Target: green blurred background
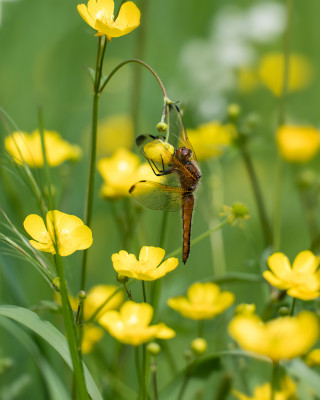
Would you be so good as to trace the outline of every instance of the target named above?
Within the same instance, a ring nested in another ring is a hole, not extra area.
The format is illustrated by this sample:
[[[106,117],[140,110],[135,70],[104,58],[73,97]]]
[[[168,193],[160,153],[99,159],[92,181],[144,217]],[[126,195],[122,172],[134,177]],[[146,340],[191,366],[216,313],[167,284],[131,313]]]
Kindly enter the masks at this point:
[[[238,103],[244,115],[253,112],[258,114],[260,122],[250,147],[270,219],[273,212],[276,151],[274,140],[280,101],[266,88],[260,85],[249,91],[239,90],[238,71],[249,65],[256,65],[264,54],[270,51],[282,51],[285,1],[204,0],[200,1],[165,0],[159,1],[137,0],[136,4],[142,11],[141,26],[129,35],[114,40],[107,46],[105,75],[120,62],[138,55],[156,70],[163,82],[170,98],[181,102],[184,106],[186,127],[192,128],[209,120],[224,120],[228,103]],[[85,66],[94,67],[97,44],[94,32],[81,18],[76,9],[78,2],[62,0],[17,0],[0,2],[0,105],[21,130],[30,132],[38,127],[38,109],[42,110],[46,129],[55,130],[72,143],[81,145],[85,156],[75,165],[58,167],[53,174],[56,184],[63,182],[64,190],[59,210],[82,217],[85,203],[92,97],[91,82]],[[187,332],[194,326],[188,321],[184,321],[165,305],[167,297],[185,292],[192,282],[212,276],[217,267],[214,263],[225,262],[228,271],[260,272],[265,269],[263,237],[249,181],[240,156],[235,149],[230,149],[222,159],[209,161],[203,168],[203,182],[199,190],[192,231],[193,238],[208,229],[208,211],[207,196],[210,174],[215,177],[213,197],[217,206],[242,201],[248,205],[251,217],[242,229],[227,226],[221,236],[213,236],[213,245],[208,238],[192,248],[189,261],[168,276],[161,300],[160,315],[172,327],[180,326],[185,338],[171,341],[182,353],[189,339]],[[294,1],[291,49],[309,58],[314,72],[312,83],[308,87],[289,96],[286,121],[319,126],[319,70],[320,4],[318,0]],[[139,99],[133,91],[134,67],[130,65],[123,68],[113,79],[101,97],[100,118],[131,112],[133,95],[140,103],[136,135],[155,132],[155,126],[161,117],[162,95],[155,81],[146,69],[141,71],[142,83]],[[97,173],[93,228],[94,243],[89,253],[88,286],[103,283],[116,283],[110,258],[111,254],[121,249],[121,242],[109,203],[98,197],[102,178]],[[4,271],[1,275],[0,298],[2,303],[32,305],[43,299],[52,299],[52,293],[32,268],[20,262],[1,257]],[[293,182],[295,171],[287,164],[284,170],[282,189],[282,213],[281,250],[292,257],[309,246],[310,241],[303,211]],[[1,206],[21,229],[26,214],[37,213],[36,206],[20,181],[10,179],[1,188]],[[12,357],[16,363],[5,379],[9,381],[35,367],[27,355],[5,332],[1,332],[0,356]],[[238,302],[255,302],[260,309],[266,301],[267,287],[260,284],[239,284],[225,287],[234,291]],[[163,214],[146,210],[143,215],[147,245],[157,245]],[[181,245],[181,216],[177,213],[171,215],[166,249],[167,254]],[[67,275],[75,295],[79,287],[80,253],[67,259]],[[0,123],[1,141],[9,133],[5,123]],[[212,332],[221,329],[221,324],[215,321],[207,325]],[[319,171],[318,157],[308,166]],[[36,381],[28,385],[28,394],[36,390]],[[9,188],[15,202],[4,193],[4,187]],[[213,350],[221,345],[218,340],[209,344]],[[178,363],[184,365],[181,354]],[[219,255],[213,254],[218,245]],[[137,253],[139,249],[126,249]]]

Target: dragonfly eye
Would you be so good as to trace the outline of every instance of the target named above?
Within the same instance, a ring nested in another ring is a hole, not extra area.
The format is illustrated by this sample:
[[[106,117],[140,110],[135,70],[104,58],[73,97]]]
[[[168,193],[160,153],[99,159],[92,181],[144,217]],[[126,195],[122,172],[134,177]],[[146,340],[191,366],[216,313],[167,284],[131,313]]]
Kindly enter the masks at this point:
[[[186,162],[192,155],[192,151],[188,148],[182,147],[177,149],[176,154],[177,159],[181,162]]]

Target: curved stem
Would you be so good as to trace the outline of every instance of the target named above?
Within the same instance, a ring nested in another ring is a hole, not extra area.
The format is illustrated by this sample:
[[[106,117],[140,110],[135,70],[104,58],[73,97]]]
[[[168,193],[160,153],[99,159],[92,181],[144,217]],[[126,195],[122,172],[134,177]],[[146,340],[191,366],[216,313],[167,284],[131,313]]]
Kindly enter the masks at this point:
[[[101,93],[110,80],[118,70],[122,68],[125,65],[131,63],[137,63],[143,66],[151,72],[152,74],[156,79],[162,91],[164,97],[167,97],[167,94],[163,84],[161,80],[155,71],[146,63],[138,59],[130,59],[125,61],[124,61],[114,68],[105,80],[101,87],[99,91],[99,93]]]
[[[271,385],[271,399],[269,400],[274,400],[276,396],[277,383],[278,379],[278,375],[279,363],[274,361],[272,367]]]

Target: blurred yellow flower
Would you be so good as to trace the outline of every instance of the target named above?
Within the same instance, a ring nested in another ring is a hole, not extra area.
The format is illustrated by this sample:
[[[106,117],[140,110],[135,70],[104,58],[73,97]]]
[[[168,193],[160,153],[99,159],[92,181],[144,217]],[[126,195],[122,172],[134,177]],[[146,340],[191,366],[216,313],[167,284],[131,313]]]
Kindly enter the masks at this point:
[[[281,379],[280,384],[280,390],[276,390],[273,399],[276,400],[297,400],[296,391],[296,385],[290,377],[286,376]],[[240,400],[271,400],[271,383],[265,383],[264,385],[258,386],[254,389],[253,397],[249,397],[241,393],[236,390],[232,390],[232,394]]]
[[[241,348],[262,355],[269,357],[272,361],[277,361],[285,359],[290,359],[304,354],[312,347],[319,337],[319,323],[316,315],[308,311],[304,311],[293,317],[285,316],[264,323],[256,314],[239,314],[234,317],[229,325],[229,333],[238,343]]]
[[[88,290],[87,297],[84,302],[84,319],[86,320],[90,319],[97,309],[108,299],[110,299],[101,310],[98,315],[98,323],[99,321],[99,317],[108,311],[114,309],[118,309],[124,300],[124,296],[122,291],[115,292],[120,288],[113,285],[97,285]]]
[[[132,118],[126,115],[115,115],[99,121],[98,131],[99,131],[97,149],[100,155],[110,155],[114,153],[117,149],[122,147],[128,149],[132,147],[134,140],[134,128]]]
[[[170,258],[161,263],[165,254],[165,250],[159,247],[143,246],[139,255],[139,261],[137,260],[135,255],[122,250],[118,253],[113,254],[112,257],[113,267],[118,274],[140,280],[151,281],[161,278],[173,270],[178,266],[178,258]]]
[[[132,1],[128,1],[121,5],[119,13],[115,21],[114,20],[114,0],[89,0],[87,7],[84,3],[77,6],[78,11],[83,19],[93,28],[97,31],[96,36],[101,36],[106,35],[108,40],[114,37],[119,37],[127,34],[140,25],[140,11]]]
[[[57,210],[49,211],[46,216],[46,225],[40,216],[33,214],[26,217],[23,224],[26,231],[34,240],[29,241],[32,246],[40,251],[49,252],[53,254],[56,254],[54,243],[56,236],[59,254],[62,256],[67,256],[78,250],[88,249],[92,243],[92,234],[91,229],[84,224],[81,219],[75,216],[64,213]]]
[[[82,342],[81,346],[83,354],[87,354],[91,352],[95,344],[102,339],[104,333],[103,329],[100,328],[91,324],[87,325],[85,325],[83,329],[83,335]]]
[[[279,252],[272,254],[268,259],[268,265],[271,271],[264,271],[263,276],[270,284],[280,289],[285,290],[290,296],[304,300],[311,300],[320,296],[320,272],[318,269],[320,261],[320,257],[315,256],[312,252],[307,250],[299,253],[294,260],[292,267],[288,258],[283,253]]]
[[[319,366],[320,364],[320,348],[315,348],[317,349],[312,350],[306,357],[305,361],[307,365],[311,367],[315,366]]]
[[[104,183],[101,189],[101,195],[105,198],[115,198],[123,196],[129,196],[129,188],[135,183],[140,180],[157,180],[148,163],[140,164],[140,160],[137,155],[123,148],[119,148],[111,157],[100,159],[98,163],[98,169],[104,181]]]
[[[40,132],[36,130],[30,134],[23,132],[15,132],[5,138],[5,147],[9,154],[11,154],[15,161],[20,164],[24,162],[31,167],[43,167],[44,163],[41,142]],[[80,158],[82,153],[80,147],[76,145],[72,145],[61,138],[61,137],[57,132],[44,130],[44,137],[47,162],[52,167],[57,166],[68,160],[76,160]]]
[[[212,121],[201,125],[195,129],[188,129],[188,137],[195,151],[198,160],[201,161],[209,159],[209,158],[219,156],[223,154],[227,147],[231,145],[233,139],[236,134],[235,128],[231,124],[223,125],[216,121]]]
[[[240,69],[239,70],[237,75],[238,81],[238,87],[241,93],[242,92],[247,93],[252,91],[258,86],[259,82],[258,75],[257,77],[257,72],[251,67],[244,67]]]
[[[109,331],[109,333],[119,341],[126,344],[130,344],[136,346],[150,341],[157,338],[160,339],[169,339],[175,336],[175,332],[163,323],[161,323],[154,325],[149,325],[152,319],[153,314],[153,310],[152,306],[146,303],[141,303],[139,304],[132,301],[127,301],[122,306],[119,311],[107,311],[102,317],[99,322],[103,326]]]
[[[307,162],[313,158],[319,150],[320,144],[320,132],[315,128],[308,126],[295,126],[285,125],[278,129],[276,137],[278,149],[281,155],[286,161],[293,162],[300,162],[302,163]]]
[[[277,96],[280,96],[282,92],[284,69],[284,58],[283,53],[274,52],[265,55],[261,60],[258,69],[258,73],[261,80],[264,85]],[[308,59],[300,54],[290,54],[289,67],[288,90],[290,92],[296,91],[304,88],[308,86],[312,79],[312,65]]]
[[[206,283],[195,283],[190,286],[187,293],[187,297],[180,296],[168,299],[168,305],[173,309],[179,312],[184,317],[196,320],[210,319],[221,313],[230,306],[232,305],[235,299],[233,293],[227,291],[221,292],[219,287],[213,283],[208,282]]]

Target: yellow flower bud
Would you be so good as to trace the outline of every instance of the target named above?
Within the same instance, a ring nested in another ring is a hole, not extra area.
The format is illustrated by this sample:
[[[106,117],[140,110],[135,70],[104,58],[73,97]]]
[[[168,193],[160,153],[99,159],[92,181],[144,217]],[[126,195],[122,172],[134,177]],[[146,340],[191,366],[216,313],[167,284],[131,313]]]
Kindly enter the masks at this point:
[[[202,356],[207,350],[207,342],[205,339],[198,337],[191,342],[191,349],[195,356]]]
[[[159,344],[155,342],[152,342],[147,345],[147,350],[151,355],[155,356],[159,354],[161,350],[161,348]]]

